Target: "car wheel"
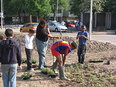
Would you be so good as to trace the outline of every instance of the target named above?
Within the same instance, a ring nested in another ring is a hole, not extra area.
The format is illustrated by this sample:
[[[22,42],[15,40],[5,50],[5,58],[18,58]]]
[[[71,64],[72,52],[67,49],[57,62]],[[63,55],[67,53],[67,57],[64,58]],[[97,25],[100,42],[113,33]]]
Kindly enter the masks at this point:
[[[55,31],[58,32],[58,28],[55,28]]]

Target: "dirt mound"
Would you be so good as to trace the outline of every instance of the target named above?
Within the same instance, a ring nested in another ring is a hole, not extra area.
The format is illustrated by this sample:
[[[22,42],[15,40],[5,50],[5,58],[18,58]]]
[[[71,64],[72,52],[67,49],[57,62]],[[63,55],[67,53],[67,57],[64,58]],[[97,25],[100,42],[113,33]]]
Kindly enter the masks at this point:
[[[89,53],[93,52],[91,53],[101,52],[105,51],[116,50],[116,46],[110,43],[106,42],[106,43],[94,41],[95,40],[91,41],[88,41],[87,50],[88,54]]]
[[[105,43],[92,40],[93,41],[88,41],[87,48],[87,53],[94,53],[101,52],[105,51],[116,50],[116,46],[112,44],[107,42]],[[23,46],[24,48],[24,35],[23,35],[17,34],[19,35],[15,35],[15,38],[19,40],[20,40],[22,48]],[[73,41],[77,42],[78,45],[78,41],[73,37],[63,37],[62,41],[63,40],[64,40],[70,43]],[[50,48],[51,45],[55,42],[60,40],[62,39],[50,39],[49,42],[48,48]],[[36,50],[36,45],[35,48]],[[35,43],[35,42],[34,41],[34,43]],[[50,49],[48,49],[48,50],[49,50]]]

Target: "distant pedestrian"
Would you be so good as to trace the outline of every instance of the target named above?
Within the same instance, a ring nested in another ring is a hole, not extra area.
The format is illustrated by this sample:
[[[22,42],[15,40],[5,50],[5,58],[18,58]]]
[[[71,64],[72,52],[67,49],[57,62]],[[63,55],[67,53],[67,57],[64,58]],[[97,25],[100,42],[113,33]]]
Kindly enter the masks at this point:
[[[25,49],[27,60],[27,70],[29,71],[33,71],[32,66],[32,57],[33,45],[34,35],[35,31],[31,29],[30,29],[27,35],[26,34],[24,38],[25,40]]]
[[[79,31],[76,38],[79,39],[79,43],[78,50],[77,55],[78,53],[78,62],[82,64],[84,63],[85,56],[86,52],[86,48],[87,42],[89,36],[87,31],[86,30],[86,26],[84,25],[81,26],[81,31]]]
[[[0,41],[1,43],[4,39],[4,36],[2,35],[0,35]],[[0,66],[0,78],[2,76],[1,67],[1,63]]]
[[[5,30],[6,40],[3,40],[0,44],[0,60],[1,64],[2,74],[3,83],[4,87],[16,87],[16,80],[17,66],[17,61],[19,66],[20,66],[21,69],[21,52],[19,44],[16,40],[13,39],[13,31],[11,29],[7,29]]]
[[[81,31],[81,26],[84,24],[79,20],[78,20],[75,25],[75,26],[77,30],[77,31]]]
[[[54,70],[57,66],[58,64],[59,74],[59,78],[62,80],[68,80],[65,76],[64,72],[65,72],[64,68],[66,57],[67,53],[68,54],[73,50],[77,48],[77,44],[74,42],[73,41],[70,45],[68,42],[64,41],[58,41],[54,43],[51,48],[52,54],[52,55],[56,57],[56,61],[54,63],[52,68],[53,70],[54,72]]]

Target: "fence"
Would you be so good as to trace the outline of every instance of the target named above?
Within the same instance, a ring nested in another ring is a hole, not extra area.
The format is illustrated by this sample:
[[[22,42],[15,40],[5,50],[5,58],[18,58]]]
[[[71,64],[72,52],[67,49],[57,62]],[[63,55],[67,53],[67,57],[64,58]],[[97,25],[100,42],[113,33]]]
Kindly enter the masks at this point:
[[[116,28],[116,13],[112,13],[108,12],[110,13],[93,13],[93,29],[98,30],[107,30],[107,29],[111,30],[115,30]],[[88,28],[89,26],[89,22],[90,14],[88,13],[83,13],[81,17],[83,18],[80,18],[84,20],[82,20],[83,24],[85,24]]]

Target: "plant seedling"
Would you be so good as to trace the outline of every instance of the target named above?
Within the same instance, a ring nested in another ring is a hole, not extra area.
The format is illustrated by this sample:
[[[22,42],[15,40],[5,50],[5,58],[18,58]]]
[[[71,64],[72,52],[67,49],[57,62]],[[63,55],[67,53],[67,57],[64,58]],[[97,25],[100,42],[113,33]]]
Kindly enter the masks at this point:
[[[37,60],[34,58],[32,58],[32,62],[33,64],[37,63]]]
[[[23,80],[26,80],[31,78],[32,76],[33,75],[29,73],[25,73],[21,76]]]
[[[103,62],[105,60],[101,59],[90,59],[89,61],[90,63],[94,63]]]
[[[47,75],[49,70],[48,68],[42,68],[41,71],[43,74]]]
[[[48,70],[48,75],[49,77],[54,78],[56,77],[56,75],[51,69],[49,72]]]
[[[26,63],[27,61],[27,59],[26,58],[22,58],[22,63]]]

